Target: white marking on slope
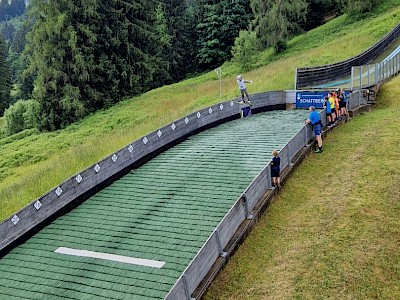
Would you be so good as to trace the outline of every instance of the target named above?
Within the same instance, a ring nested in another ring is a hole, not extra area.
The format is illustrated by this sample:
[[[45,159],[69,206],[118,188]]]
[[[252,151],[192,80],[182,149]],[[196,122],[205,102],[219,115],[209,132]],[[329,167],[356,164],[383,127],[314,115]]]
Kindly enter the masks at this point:
[[[72,249],[73,248],[60,247],[53,252],[62,254],[75,256],[86,257],[101,259],[119,262],[124,263],[144,266],[156,268],[162,268],[165,264],[165,262],[131,257],[111,254],[84,250]]]

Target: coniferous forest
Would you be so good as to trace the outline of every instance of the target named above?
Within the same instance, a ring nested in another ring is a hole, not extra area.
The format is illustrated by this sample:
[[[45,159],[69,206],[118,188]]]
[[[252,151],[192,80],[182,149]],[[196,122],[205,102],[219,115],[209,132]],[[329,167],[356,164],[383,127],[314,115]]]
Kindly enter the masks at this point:
[[[271,46],[277,52],[284,52],[288,38],[323,24],[330,17],[345,13],[361,13],[371,10],[378,1],[374,0],[178,0],[92,0],[78,1],[56,0],[0,0],[0,116],[5,116],[6,134],[12,134],[27,128],[36,127],[41,130],[50,131],[60,129],[100,109],[110,107],[125,97],[137,95],[163,85],[177,82],[190,76],[211,70],[232,59],[245,67],[247,49],[241,46],[245,40],[250,40],[252,50],[260,50]]]

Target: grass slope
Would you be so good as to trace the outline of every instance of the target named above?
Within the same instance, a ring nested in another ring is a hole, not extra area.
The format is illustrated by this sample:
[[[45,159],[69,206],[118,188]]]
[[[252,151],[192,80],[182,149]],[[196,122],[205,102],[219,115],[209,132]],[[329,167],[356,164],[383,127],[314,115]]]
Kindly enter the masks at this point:
[[[214,71],[170,86],[166,86],[149,92],[139,97],[128,99],[109,109],[97,113],[60,131],[49,133],[39,133],[33,129],[0,140],[0,220],[4,219],[69,177],[136,139],[156,129],[196,110],[219,102],[219,84]],[[249,86],[250,93],[272,90],[293,89],[294,83],[295,67],[336,62],[360,53],[371,46],[391,30],[400,20],[400,7],[392,7],[378,15],[370,15],[361,20],[355,20],[345,14],[322,26],[290,41],[287,52],[281,56],[273,55],[269,49],[259,56],[258,68],[245,74],[245,78],[251,78],[255,83]],[[224,78],[222,84],[223,100],[237,97],[238,93],[234,75],[241,71],[236,64],[229,62],[222,66]]]
[[[241,299],[400,299],[400,187],[400,162],[398,154],[400,147],[399,129],[400,91],[400,76],[382,87],[377,103],[372,112],[353,119],[330,134],[325,141],[324,154],[309,156],[285,185],[277,200],[271,205],[257,226],[217,278],[204,299]]]

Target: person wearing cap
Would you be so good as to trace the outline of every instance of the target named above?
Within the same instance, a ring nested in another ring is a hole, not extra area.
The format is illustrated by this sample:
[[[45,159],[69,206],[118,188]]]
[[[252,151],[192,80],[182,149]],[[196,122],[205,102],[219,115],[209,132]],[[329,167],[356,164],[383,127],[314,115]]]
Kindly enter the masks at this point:
[[[316,152],[314,153],[319,153],[323,152],[322,141],[321,132],[322,134],[322,124],[320,116],[320,114],[316,111],[314,106],[310,106],[309,109],[310,113],[309,117],[305,122],[305,124],[311,124],[313,127],[314,134],[316,139],[318,143],[318,149],[314,151]]]
[[[242,101],[241,99],[241,103],[245,103],[245,95],[247,98],[248,103],[251,107],[252,105],[252,104],[249,97],[249,94],[246,87],[246,83],[253,83],[253,81],[249,80],[244,80],[242,77],[242,75],[237,75],[237,81],[241,95]]]

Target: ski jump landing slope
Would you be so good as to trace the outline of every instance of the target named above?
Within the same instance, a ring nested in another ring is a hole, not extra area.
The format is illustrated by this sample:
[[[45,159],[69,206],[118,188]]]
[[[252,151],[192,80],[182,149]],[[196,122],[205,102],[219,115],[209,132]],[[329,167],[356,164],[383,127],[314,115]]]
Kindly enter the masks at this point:
[[[0,299],[164,299],[185,269],[221,220],[262,168],[270,162],[272,149],[281,149],[303,126],[307,111],[276,111],[257,114],[249,118],[235,120],[197,134],[159,155],[102,190],[68,213],[58,218],[20,246],[13,249],[0,260]]]

